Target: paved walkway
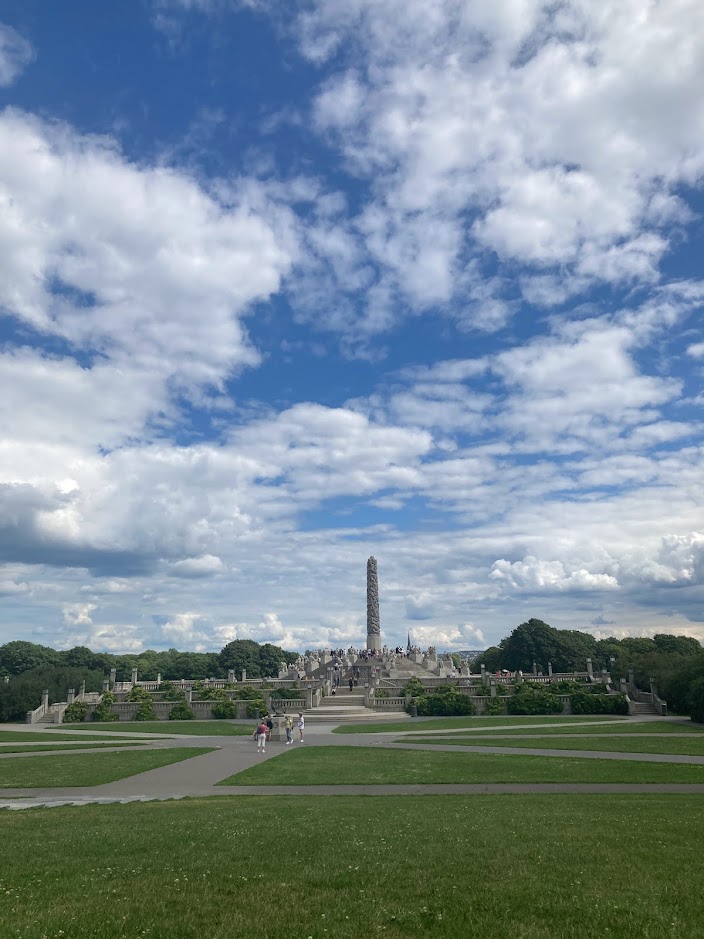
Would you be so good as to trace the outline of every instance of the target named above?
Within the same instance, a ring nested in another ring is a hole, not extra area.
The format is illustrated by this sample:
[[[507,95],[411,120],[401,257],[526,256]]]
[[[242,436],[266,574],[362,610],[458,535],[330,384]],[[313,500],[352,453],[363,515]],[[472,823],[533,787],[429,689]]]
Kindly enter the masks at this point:
[[[100,786],[33,789],[0,789],[0,808],[20,809],[33,806],[159,800],[209,796],[298,795],[476,794],[499,793],[704,793],[704,784],[500,784],[281,786],[216,786],[219,781],[287,751],[284,743],[270,743],[264,754],[258,752],[252,738],[240,736],[169,737],[133,733],[135,739],[149,739],[148,745],[138,749],[189,748],[215,747],[212,752]],[[373,734],[333,735],[331,725],[306,727],[306,743],[315,746],[343,746],[459,752],[554,756],[641,762],[703,764],[704,756],[693,756],[536,748],[512,748],[483,745],[460,746],[451,744],[396,743],[401,731]],[[0,755],[0,760],[13,758],[36,759],[55,754],[51,750],[31,753]],[[79,741],[65,741],[60,752],[89,755],[91,750],[71,750],[71,744]],[[445,737],[449,732],[427,730],[410,733]],[[499,731],[512,729],[510,724],[491,729]],[[536,732],[551,725],[534,725]],[[101,748],[99,752],[117,752],[112,748]],[[110,742],[101,735],[100,740],[91,742]],[[297,750],[301,745],[296,742],[292,747]],[[16,731],[28,729],[15,726]],[[629,722],[624,721],[624,733]]]

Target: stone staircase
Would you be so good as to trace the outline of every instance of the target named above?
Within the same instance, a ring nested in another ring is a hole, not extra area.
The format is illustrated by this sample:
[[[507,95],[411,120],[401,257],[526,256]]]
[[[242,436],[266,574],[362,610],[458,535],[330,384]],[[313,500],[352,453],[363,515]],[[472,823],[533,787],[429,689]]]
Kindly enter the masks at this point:
[[[634,716],[645,715],[659,715],[660,713],[658,709],[650,702],[633,701],[635,710],[634,711]]]
[[[333,696],[329,695],[322,699],[318,707],[310,710],[305,711],[306,724],[337,723],[380,722],[389,720],[396,721],[410,720],[409,716],[403,712],[377,712],[374,708],[364,707],[364,694],[355,691],[351,693],[342,688]]]

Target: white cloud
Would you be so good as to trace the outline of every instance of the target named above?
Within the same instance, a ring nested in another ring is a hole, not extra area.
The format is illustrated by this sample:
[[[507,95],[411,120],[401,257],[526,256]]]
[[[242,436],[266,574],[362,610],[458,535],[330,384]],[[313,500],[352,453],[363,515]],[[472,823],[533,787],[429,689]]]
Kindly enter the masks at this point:
[[[20,74],[35,57],[34,50],[30,42],[10,26],[0,23],[0,87],[6,87],[12,84]]]
[[[223,561],[218,557],[210,554],[206,554],[199,557],[185,559],[178,561],[171,565],[171,571],[178,576],[195,578],[206,577],[222,572],[224,569]]]
[[[592,573],[584,568],[568,571],[560,560],[545,561],[532,556],[526,556],[523,560],[512,563],[503,559],[494,562],[490,576],[514,589],[536,592],[568,592],[612,590],[618,589],[619,585],[615,577],[602,573]]]
[[[0,301],[8,311],[41,332],[58,335],[78,348],[101,353],[126,372],[147,371],[185,390],[204,384],[217,386],[237,367],[254,364],[258,359],[237,319],[250,302],[275,292],[291,262],[285,219],[272,206],[270,218],[279,217],[276,233],[258,210],[263,195],[245,180],[215,198],[182,172],[161,167],[141,167],[122,158],[113,140],[82,137],[66,126],[45,123],[20,112],[9,110],[0,113],[0,203],[4,208],[0,223]]]
[[[411,636],[413,644],[425,648],[432,645],[439,651],[458,649],[469,649],[484,648],[487,644],[483,632],[471,624],[467,623],[454,626],[431,626],[413,627]]]

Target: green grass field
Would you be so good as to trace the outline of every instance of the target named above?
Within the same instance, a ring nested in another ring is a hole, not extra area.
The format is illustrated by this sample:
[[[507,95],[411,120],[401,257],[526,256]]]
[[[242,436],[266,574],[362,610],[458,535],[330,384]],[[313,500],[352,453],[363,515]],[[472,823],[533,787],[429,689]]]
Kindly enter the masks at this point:
[[[9,742],[14,743],[27,742],[54,741],[58,739],[67,740],[80,740],[93,739],[97,741],[105,740],[103,736],[99,735],[92,738],[87,734],[56,733],[51,731],[47,732],[10,731],[0,730],[0,742]]]
[[[542,728],[508,727],[504,730],[499,731],[494,728],[469,728],[459,736],[482,735],[498,733],[514,736],[519,735],[553,735],[568,734],[591,735],[614,734],[643,734],[647,735],[676,734],[704,735],[704,725],[693,723],[673,723],[662,720],[639,723],[629,721],[624,723],[577,726],[547,726]]]
[[[393,742],[400,743],[419,743],[431,745],[475,746],[548,749],[663,754],[704,756],[704,739],[687,737],[683,738],[675,738],[665,735],[661,738],[638,736],[634,738],[622,737],[580,737],[568,738],[556,735],[532,738],[521,737],[517,739],[495,738],[485,735],[478,739],[476,736],[453,735],[443,738],[434,737],[426,738],[401,738]]]
[[[495,717],[455,717],[410,719],[406,721],[373,724],[369,723],[343,725],[334,729],[332,733],[345,734],[403,732],[427,730],[462,729],[491,729],[499,726],[506,727],[519,726],[527,724],[533,725],[560,724],[567,722],[576,723],[599,721],[606,723],[623,721],[624,718],[604,716],[577,715],[575,716],[535,716],[531,717],[517,716]]]
[[[630,761],[581,759],[577,757],[550,757],[409,750],[376,749],[371,752],[364,748],[336,746],[332,747],[314,747],[284,753],[261,764],[222,780],[218,785],[289,785],[507,783],[665,783],[704,783],[704,766],[681,764],[659,764]]]
[[[54,755],[33,759],[8,758],[0,761],[0,788],[84,787],[100,785],[203,754],[211,752],[212,748],[176,748],[156,750],[72,755]]]
[[[0,935],[9,939],[133,939],[370,939],[489,937],[493,939],[698,939],[704,919],[704,893],[698,888],[703,876],[704,811],[701,796],[509,796],[304,797],[209,799],[0,812]]]
[[[0,745],[0,757],[4,754],[35,752],[61,752],[65,750],[91,750],[108,748],[131,747],[143,747],[149,744],[145,741],[116,741],[107,742],[102,741],[94,743],[68,743],[64,745],[47,743],[32,744],[28,743],[15,745],[9,744]]]
[[[102,723],[92,722],[78,725],[71,725],[71,730],[91,732],[101,732],[118,733],[126,731],[131,732],[154,733],[169,735],[208,736],[251,735],[256,722],[251,721],[247,724],[235,724],[224,720],[212,721],[180,721],[108,722]]]

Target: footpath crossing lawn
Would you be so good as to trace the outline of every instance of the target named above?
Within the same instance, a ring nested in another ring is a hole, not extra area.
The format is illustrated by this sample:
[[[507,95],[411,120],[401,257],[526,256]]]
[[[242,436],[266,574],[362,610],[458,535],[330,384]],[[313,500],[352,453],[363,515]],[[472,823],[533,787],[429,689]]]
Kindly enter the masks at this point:
[[[687,737],[678,739],[666,736],[661,737],[585,737],[568,738],[556,735],[531,738],[495,738],[483,734],[479,739],[475,736],[453,735],[444,738],[436,737],[424,738],[418,737],[397,739],[395,743],[410,743],[427,745],[478,746],[541,749],[550,749],[683,755],[704,756],[704,739]]]
[[[596,721],[606,723],[624,721],[624,718],[605,716],[578,715],[574,716],[516,716],[494,717],[455,717],[411,719],[402,722],[347,724],[335,728],[332,733],[341,734],[378,733],[455,729],[466,729],[479,730],[492,729],[499,726],[506,727],[526,725],[557,725],[565,723],[586,723]]]
[[[0,788],[82,787],[100,785],[210,752],[214,748],[175,748],[147,751],[131,751],[112,753],[87,753],[79,755],[53,755],[36,759],[12,759],[0,760]]]
[[[704,783],[704,765],[661,764],[613,760],[587,760],[576,757],[553,757],[404,750],[335,746],[292,750],[221,781],[219,785],[257,786],[263,785],[419,784],[508,783]]]
[[[367,939],[490,937],[494,939],[678,939],[701,936],[704,919],[703,863],[704,813],[701,796],[637,796],[493,795],[489,796],[281,797],[222,798],[42,809],[0,813],[0,936],[27,939],[116,939],[136,937],[159,939]]]
[[[57,744],[45,743],[33,744],[27,743],[15,745],[5,744],[0,745],[0,756],[4,754],[35,752],[60,752],[64,750],[92,750],[108,748],[131,747],[131,746],[142,747],[148,745],[147,741],[116,741],[107,742],[102,741],[95,743],[75,743]]]
[[[170,721],[140,721],[110,722],[100,723],[94,722],[71,726],[71,730],[91,732],[100,732],[119,733],[124,731],[172,735],[205,736],[251,735],[255,726],[255,722],[251,721],[247,724],[237,724],[224,720],[202,721]]]

